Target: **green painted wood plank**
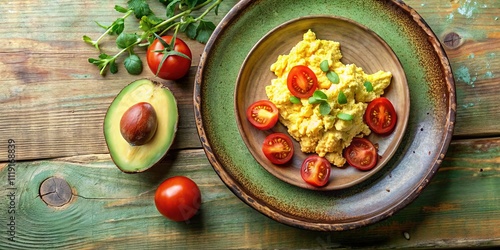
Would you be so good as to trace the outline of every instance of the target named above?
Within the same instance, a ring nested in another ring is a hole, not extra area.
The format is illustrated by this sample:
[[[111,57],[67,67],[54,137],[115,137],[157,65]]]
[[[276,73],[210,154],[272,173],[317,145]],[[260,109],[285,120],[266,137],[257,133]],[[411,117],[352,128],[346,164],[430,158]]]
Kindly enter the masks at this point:
[[[233,195],[221,181],[211,167],[202,150],[172,151],[161,165],[147,172],[133,175],[121,173],[110,161],[108,155],[92,155],[44,161],[16,163],[14,186],[9,186],[7,165],[3,165],[0,170],[1,189],[0,194],[0,219],[2,227],[0,239],[0,249],[73,249],[174,248],[314,248],[360,247],[391,248],[414,247],[484,246],[500,245],[500,197],[497,192],[500,185],[500,138],[488,140],[470,140],[454,142],[440,170],[417,200],[390,218],[379,223],[351,231],[330,233],[306,231],[280,224],[262,215],[246,205]],[[187,223],[175,223],[161,217],[154,206],[153,197],[156,186],[163,180],[172,175],[186,175],[198,183],[202,192],[203,202],[200,213]],[[65,179],[73,189],[74,199],[68,204],[59,208],[49,207],[40,198],[39,187],[44,179],[55,176]],[[15,215],[15,242],[9,241],[8,226],[10,215]],[[8,213],[10,191],[15,191],[15,214]]]

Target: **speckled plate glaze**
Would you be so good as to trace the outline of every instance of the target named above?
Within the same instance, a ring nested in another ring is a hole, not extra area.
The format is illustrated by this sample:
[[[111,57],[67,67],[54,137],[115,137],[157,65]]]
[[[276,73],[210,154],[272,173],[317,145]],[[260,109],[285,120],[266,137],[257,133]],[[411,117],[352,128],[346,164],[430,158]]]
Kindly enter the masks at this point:
[[[437,171],[450,142],[454,126],[456,105],[454,80],[448,59],[435,34],[415,11],[400,1],[362,0],[339,0],[335,1],[309,0],[305,9],[302,3],[292,0],[275,1],[269,0],[242,0],[236,4],[220,23],[207,44],[201,59],[196,77],[194,93],[195,115],[199,136],[209,161],[222,180],[234,194],[250,206],[267,216],[279,222],[300,228],[322,231],[338,231],[351,229],[374,223],[390,216],[410,203],[418,196]],[[256,161],[241,138],[236,121],[234,94],[239,70],[246,57],[256,43],[272,29],[290,20],[310,15],[332,15],[347,18],[367,27],[383,39],[394,51],[405,71],[410,94],[410,113],[407,127],[400,145],[385,167],[359,184],[345,189],[319,192],[298,187],[287,183],[270,174]]]
[[[288,183],[304,188],[323,191],[328,190],[338,190],[353,186],[367,179],[382,169],[396,151],[403,137],[409,115],[409,91],[404,71],[401,64],[389,46],[378,36],[370,30],[348,19],[335,16],[307,16],[291,20],[280,25],[264,36],[252,49],[243,63],[237,79],[234,101],[238,127],[242,138],[249,150],[262,167],[278,178]],[[302,163],[309,154],[302,153],[298,142],[294,141],[295,152],[291,161],[286,164],[280,165],[272,164],[262,153],[262,144],[266,136],[274,132],[287,133],[287,129],[280,123],[268,131],[261,131],[253,127],[246,119],[246,109],[255,101],[266,99],[265,87],[271,84],[271,80],[277,78],[270,70],[271,64],[275,62],[279,55],[288,54],[291,50],[309,29],[315,32],[317,39],[331,40],[339,42],[342,55],[341,61],[345,64],[353,63],[364,70],[367,74],[372,74],[382,70],[391,72],[393,76],[390,83],[383,96],[389,99],[396,108],[397,118],[396,128],[390,135],[380,136],[373,133],[367,138],[378,147],[378,153],[380,157],[375,167],[369,171],[361,171],[348,165],[341,167],[332,167],[331,173],[328,183],[322,187],[317,187],[307,184],[300,175],[300,170]]]

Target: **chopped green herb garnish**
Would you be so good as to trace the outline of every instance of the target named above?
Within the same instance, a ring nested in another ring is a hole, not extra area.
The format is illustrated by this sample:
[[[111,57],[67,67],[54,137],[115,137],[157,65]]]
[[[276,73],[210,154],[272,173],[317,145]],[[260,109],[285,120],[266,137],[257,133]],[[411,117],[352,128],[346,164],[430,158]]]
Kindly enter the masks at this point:
[[[308,101],[311,104],[320,104],[319,109],[320,113],[323,115],[327,115],[330,113],[331,109],[331,108],[328,102],[327,101],[328,98],[326,94],[323,92],[319,90],[317,90],[312,94],[314,95],[310,97]]]
[[[320,103],[319,110],[322,115],[325,116],[329,114],[331,110],[331,108],[328,102],[324,101]]]
[[[299,104],[301,102],[299,98],[295,96],[291,96],[289,99],[291,103],[295,104]]]
[[[308,103],[311,104],[317,104],[321,102],[321,100],[316,98],[312,96],[308,99]]]
[[[338,95],[337,100],[339,104],[346,104],[347,102],[347,98],[343,91],[340,91]]]
[[[353,119],[354,117],[353,115],[345,113],[339,113],[338,112],[337,117],[342,120],[349,121]]]
[[[367,92],[372,92],[373,90],[373,86],[371,82],[367,81],[365,81],[364,84],[365,88]]]
[[[339,83],[339,78],[338,74],[333,71],[328,71],[326,75],[327,77],[332,83],[337,84]]]
[[[323,92],[319,90],[316,90],[313,94],[313,98],[314,96],[317,100],[318,99],[322,100],[327,101],[328,98],[326,94]]]
[[[320,69],[324,72],[328,72],[329,70],[329,65],[328,60],[325,60],[321,62],[320,65]]]

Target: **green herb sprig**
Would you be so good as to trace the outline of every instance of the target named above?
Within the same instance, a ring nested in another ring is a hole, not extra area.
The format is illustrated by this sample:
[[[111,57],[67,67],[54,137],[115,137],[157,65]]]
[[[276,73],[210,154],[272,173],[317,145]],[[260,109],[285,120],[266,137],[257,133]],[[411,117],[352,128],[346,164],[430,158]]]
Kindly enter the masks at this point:
[[[106,30],[98,39],[94,40],[85,34],[83,37],[83,41],[95,47],[100,53],[99,58],[89,58],[88,61],[98,67],[101,75],[105,75],[108,70],[113,74],[118,72],[118,66],[116,62],[124,52],[129,54],[124,61],[124,66],[128,73],[135,75],[140,74],[143,68],[141,58],[135,54],[134,48],[139,47],[147,47],[156,38],[155,34],[161,35],[175,28],[175,34],[178,31],[185,33],[189,38],[194,39],[201,43],[206,43],[216,27],[213,22],[204,20],[205,16],[213,10],[217,16],[219,4],[224,0],[158,0],[165,6],[166,18],[163,18],[154,14],[146,0],[127,0],[127,7],[116,5],[114,9],[118,12],[124,14],[108,26],[97,23],[97,25]],[[107,35],[116,36],[116,45],[120,50],[113,55],[101,51],[100,44]],[[125,33],[125,20],[133,14],[139,20],[138,31],[131,33]],[[192,13],[199,10],[204,10],[199,16],[195,17]]]

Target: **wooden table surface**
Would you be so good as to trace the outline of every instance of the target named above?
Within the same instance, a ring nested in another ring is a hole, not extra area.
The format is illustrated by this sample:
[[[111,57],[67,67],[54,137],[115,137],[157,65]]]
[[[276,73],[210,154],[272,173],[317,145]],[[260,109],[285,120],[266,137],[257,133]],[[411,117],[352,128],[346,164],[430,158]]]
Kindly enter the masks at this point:
[[[187,39],[194,56],[189,76],[176,83],[168,83],[178,101],[180,120],[176,140],[173,147],[160,166],[140,174],[124,174],[115,167],[109,157],[102,130],[104,116],[111,101],[125,85],[139,78],[153,76],[147,68],[140,76],[129,75],[123,70],[116,75],[100,76],[96,67],[87,62],[87,58],[97,56],[97,50],[82,42],[82,36],[98,37],[102,31],[93,21],[109,24],[120,15],[112,10],[115,4],[126,5],[126,1],[54,1],[20,0],[0,3],[0,145],[0,249],[74,249],[223,248],[350,248],[361,247],[386,248],[440,248],[474,246],[500,246],[500,0],[439,0],[431,1],[409,0],[405,1],[423,17],[444,45],[453,69],[456,83],[457,113],[454,137],[439,171],[415,201],[386,220],[355,230],[340,232],[318,232],[302,230],[278,223],[246,205],[228,189],[213,170],[201,148],[194,120],[192,99],[194,79],[203,45]],[[201,189],[203,201],[199,214],[187,223],[171,222],[160,215],[155,208],[153,198],[157,185],[172,175],[185,175],[196,181]],[[71,188],[70,197],[59,197],[41,183],[52,176],[58,188]],[[220,7],[218,16],[211,15],[207,18],[218,23],[238,0],[225,0]],[[72,198],[62,207],[46,205],[41,195],[58,199]],[[15,163],[9,170],[8,151],[15,142]],[[114,48],[112,39],[103,42],[106,49]],[[138,56],[145,57],[142,50]]]

